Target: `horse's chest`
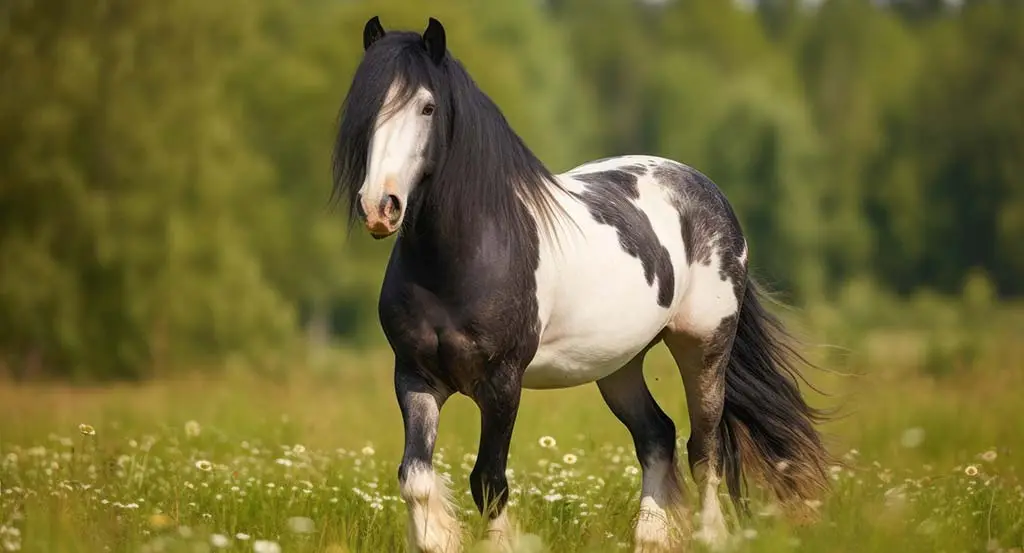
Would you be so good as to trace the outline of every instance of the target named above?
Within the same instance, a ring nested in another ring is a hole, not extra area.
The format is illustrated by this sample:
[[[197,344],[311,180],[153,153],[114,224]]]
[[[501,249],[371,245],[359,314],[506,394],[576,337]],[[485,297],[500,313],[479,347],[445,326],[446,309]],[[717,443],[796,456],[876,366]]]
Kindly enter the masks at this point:
[[[503,365],[523,366],[534,353],[537,343],[537,309],[533,293],[518,292],[508,285],[485,288],[460,287],[461,292],[440,294],[413,283],[405,282],[399,285],[384,288],[380,306],[381,322],[388,339],[398,358],[410,362],[432,374],[453,390],[472,396],[476,385]]]

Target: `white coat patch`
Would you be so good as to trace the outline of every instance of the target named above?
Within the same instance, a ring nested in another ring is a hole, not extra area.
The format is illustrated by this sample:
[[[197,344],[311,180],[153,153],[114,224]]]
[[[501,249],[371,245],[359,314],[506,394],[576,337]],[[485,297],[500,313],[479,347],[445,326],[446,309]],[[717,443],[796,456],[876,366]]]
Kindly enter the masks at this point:
[[[723,278],[721,270],[721,259],[718,250],[713,250],[709,264],[694,263],[690,268],[691,280],[678,310],[670,325],[671,330],[702,338],[708,337],[719,328],[723,320],[737,313],[739,306],[732,279],[727,276]]]
[[[536,272],[539,315],[541,327],[539,348],[524,375],[523,386],[527,388],[562,388],[590,383],[615,372],[646,347],[665,328],[704,338],[715,331],[723,320],[737,312],[738,304],[731,278],[722,278],[720,252],[712,252],[710,263],[688,266],[678,213],[663,185],[654,178],[652,168],[668,160],[651,156],[624,156],[585,164],[557,176],[568,191],[582,193],[588,185],[572,177],[578,174],[610,170],[629,165],[639,165],[648,169],[647,174],[637,177],[638,199],[625,198],[645,214],[659,240],[669,253],[674,277],[673,301],[668,309],[658,304],[658,280],[648,284],[641,261],[623,250],[615,227],[596,222],[584,205],[562,192],[556,192],[556,197],[572,221],[559,224],[560,237],[556,246],[547,236],[541,240],[539,265]]]

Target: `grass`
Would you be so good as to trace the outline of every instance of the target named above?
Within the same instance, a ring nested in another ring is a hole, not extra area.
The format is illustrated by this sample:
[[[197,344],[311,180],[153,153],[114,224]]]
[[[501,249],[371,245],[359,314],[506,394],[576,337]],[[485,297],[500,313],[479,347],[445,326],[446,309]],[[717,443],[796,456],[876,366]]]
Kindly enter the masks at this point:
[[[279,382],[234,375],[88,389],[36,384],[0,386],[0,551],[290,551],[403,551],[404,506],[397,496],[396,474],[403,438],[386,354],[334,358],[335,373],[303,371]],[[817,382],[840,393],[847,415],[825,427],[833,452],[848,464],[832,471],[834,490],[818,508],[821,520],[805,526],[791,526],[756,494],[752,519],[730,520],[736,551],[881,552],[1021,551],[1024,546],[1024,491],[1021,478],[1024,437],[1020,403],[1024,349],[1008,338],[967,366],[938,378],[876,346],[876,353],[852,356],[845,363],[863,376],[823,376]],[[637,507],[639,469],[628,434],[604,405],[594,385],[566,390],[525,392],[510,455],[513,515],[527,535],[524,551],[631,551],[631,523]],[[479,416],[469,399],[454,397],[443,411],[435,466],[450,475],[468,533],[467,550],[482,529],[467,489],[479,432]],[[657,400],[677,423],[681,446],[688,434],[683,388],[668,355],[659,347],[648,359],[648,380]]]

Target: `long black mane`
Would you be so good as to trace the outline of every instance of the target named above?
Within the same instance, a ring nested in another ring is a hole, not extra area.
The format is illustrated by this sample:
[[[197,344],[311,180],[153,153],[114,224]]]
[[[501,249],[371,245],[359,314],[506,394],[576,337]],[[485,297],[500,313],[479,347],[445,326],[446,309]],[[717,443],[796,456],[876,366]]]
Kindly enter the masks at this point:
[[[390,31],[366,50],[342,106],[333,160],[334,184],[332,199],[342,197],[347,203],[350,225],[355,219],[357,193],[365,178],[368,151],[377,116],[382,109],[395,110],[404,106],[421,86],[433,92],[437,106],[429,148],[428,170],[409,198],[402,233],[414,228],[440,237],[457,236],[486,222],[497,224],[504,231],[520,236],[534,228],[535,221],[523,207],[523,201],[532,207],[546,226],[551,227],[559,205],[554,201],[553,190],[562,186],[511,128],[500,110],[472,79],[461,63],[447,52],[437,65],[430,59],[419,34],[412,32]],[[393,82],[401,88],[389,106],[382,105]]]

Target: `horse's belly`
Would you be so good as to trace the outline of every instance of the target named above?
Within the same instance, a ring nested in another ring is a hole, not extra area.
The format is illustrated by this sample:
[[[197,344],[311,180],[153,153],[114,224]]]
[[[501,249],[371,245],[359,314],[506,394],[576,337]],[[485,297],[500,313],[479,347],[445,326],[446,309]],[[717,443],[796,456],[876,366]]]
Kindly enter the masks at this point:
[[[551,344],[541,346],[523,375],[523,387],[534,389],[566,388],[593,382],[613,373],[626,364],[640,350],[634,351],[632,347],[610,350],[606,348],[597,350],[591,348],[583,341],[564,340]]]
[[[654,341],[665,325],[667,313],[652,301],[637,301],[629,296],[643,295],[644,289],[639,286],[616,294],[612,292],[604,297],[596,296],[585,302],[572,302],[555,312],[541,336],[537,352],[525,371],[523,386],[529,388],[561,388],[581,385],[598,380],[620,369]]]

